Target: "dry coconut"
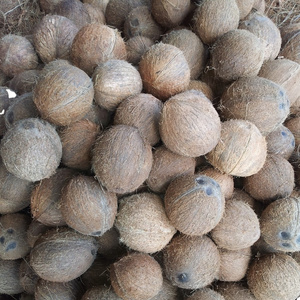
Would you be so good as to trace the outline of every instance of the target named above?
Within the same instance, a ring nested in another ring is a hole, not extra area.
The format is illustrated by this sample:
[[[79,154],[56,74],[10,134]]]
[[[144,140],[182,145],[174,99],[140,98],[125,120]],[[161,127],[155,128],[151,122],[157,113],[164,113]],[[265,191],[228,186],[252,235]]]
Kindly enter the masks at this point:
[[[209,288],[203,288],[196,291],[192,294],[193,295],[184,299],[186,300],[225,300],[225,299],[222,295],[215,291]]]
[[[81,299],[82,300],[123,300],[113,291],[112,287],[102,286],[96,286],[92,288],[87,290]]]
[[[27,241],[32,249],[37,239],[49,229],[49,227],[35,220],[33,220],[30,224],[27,231]]]
[[[207,98],[213,102],[214,98],[214,94],[213,91],[210,86],[206,83],[202,81],[198,80],[190,80],[190,81],[189,85],[187,89],[190,90],[197,90],[203,93]]]
[[[106,110],[107,109],[102,108],[94,103],[93,103],[90,109],[87,114],[82,118],[85,119],[86,119],[96,124],[102,129],[106,128],[111,122],[112,114],[113,113]]]
[[[287,59],[291,60],[300,64],[300,29],[299,32],[292,36],[285,45],[280,53],[280,56],[282,56],[286,58]]]
[[[250,12],[253,7],[255,0],[236,0],[236,3],[239,9],[240,15],[240,20],[243,20]]]
[[[223,296],[225,300],[235,300],[239,299],[246,300],[257,300],[247,287],[246,287],[240,283],[230,282],[218,282],[215,289],[219,293]]]
[[[258,11],[259,12],[264,13],[266,8],[266,4],[265,0],[255,0],[253,5],[253,9]]]
[[[14,91],[19,95],[26,93],[32,92],[39,79],[40,70],[35,69],[33,70],[27,70],[17,74],[9,81],[9,88]]]

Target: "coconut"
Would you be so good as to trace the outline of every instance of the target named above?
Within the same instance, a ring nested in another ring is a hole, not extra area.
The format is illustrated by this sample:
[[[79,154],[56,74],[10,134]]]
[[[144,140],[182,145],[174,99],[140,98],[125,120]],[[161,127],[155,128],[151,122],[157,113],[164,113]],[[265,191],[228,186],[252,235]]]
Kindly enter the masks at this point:
[[[260,236],[260,232],[259,221],[257,216],[253,210],[249,205],[242,201],[232,199],[226,201],[224,216],[216,227],[212,230],[211,234],[212,238],[217,245],[222,248],[229,250],[237,250],[246,248],[251,246],[258,240]]]
[[[217,144],[219,140],[221,131],[221,124],[219,116],[209,99],[202,93],[195,90],[189,90],[176,95],[169,99],[163,106],[159,130],[160,132],[161,138],[167,148],[175,153],[185,156],[195,157],[203,155],[212,150]]]
[[[112,59],[97,66],[93,74],[93,78],[95,93],[94,97],[97,104],[106,109],[113,111],[125,98],[141,93],[143,86],[141,77],[138,71],[131,64],[126,61],[122,60]]]
[[[273,253],[277,253],[282,252],[277,250],[272,247],[267,243],[265,241],[262,237],[262,236],[257,240],[252,247],[252,253],[257,256],[261,255],[262,254]]]
[[[13,34],[9,34],[4,36],[0,41],[0,69],[6,76],[11,77],[26,70],[35,69],[38,65],[38,58],[36,53],[32,45],[27,38]]]
[[[58,135],[54,128],[46,121],[34,118],[17,121],[5,134],[1,142],[1,146],[0,151],[3,162],[7,170],[18,178],[30,181],[37,181],[49,177],[54,173],[60,162],[62,154],[62,146]]]
[[[241,283],[227,282],[219,282],[216,287],[216,291],[221,294],[224,298],[226,300],[234,300],[238,299],[249,300],[257,300],[247,287],[243,286]]]
[[[244,179],[244,187],[247,193],[248,193],[255,199],[259,201],[266,202],[272,201],[280,198],[287,197],[292,193],[294,186],[294,171],[292,166],[287,160],[282,157],[278,155],[269,154],[263,167],[259,172],[255,174]]]
[[[22,72],[15,75],[9,83],[9,88],[14,91],[19,95],[21,95],[25,93],[32,92],[39,78],[40,70],[39,70],[33,69],[35,70],[27,70]]]
[[[20,266],[20,282],[25,292],[31,295],[33,295],[35,290],[36,285],[39,278],[35,272],[33,270],[30,265],[29,261],[29,257],[28,257],[24,259],[23,260]]]
[[[116,262],[111,266],[110,277],[112,286],[116,294],[121,298],[125,300],[148,300],[157,295],[162,287],[163,281],[161,266],[152,257],[147,254],[141,253],[132,253],[125,256]]]
[[[144,53],[151,47],[154,43],[151,39],[143,36],[134,36],[126,41],[127,61],[132,64],[137,66],[139,62]]]
[[[201,289],[196,291],[189,297],[184,299],[187,300],[225,300],[225,299],[222,295],[217,292],[212,290],[213,289],[207,288],[203,288]]]
[[[253,9],[258,11],[262,13],[264,13],[266,8],[266,5],[265,0],[255,0],[253,5]]]
[[[79,29],[72,21],[67,18],[63,16],[55,15],[46,15],[35,28],[33,37],[34,43],[35,48],[38,54],[42,61],[46,64],[56,59],[63,59],[68,60],[70,57],[70,52],[73,40]]]
[[[39,0],[39,5],[42,11],[43,11],[47,14],[48,14],[54,11],[55,6],[59,4],[59,3],[63,1],[64,0]]]
[[[215,148],[207,154],[208,161],[217,169],[225,173],[236,176],[245,177],[256,173],[263,167],[267,153],[267,148],[265,139],[255,125],[249,121],[241,120],[230,120],[222,123],[222,127],[220,140]]]
[[[88,23],[96,23],[105,24],[106,22],[104,13],[102,9],[96,4],[90,3],[92,4],[86,3],[84,3],[84,6],[87,11],[90,18],[90,22]]]
[[[204,0],[195,11],[193,18],[194,29],[201,39],[205,44],[212,44],[220,37],[229,31],[239,28],[238,27],[240,17],[239,8],[235,0],[229,0],[225,1],[219,0]]]
[[[35,220],[33,220],[30,224],[27,231],[27,241],[32,249],[37,239],[44,233],[49,229],[49,227]]]
[[[236,0],[236,3],[239,9],[240,17],[241,20],[243,20],[250,12],[254,4],[255,0],[249,0],[243,1],[245,0]]]
[[[93,83],[86,73],[64,60],[55,60],[45,66],[41,74],[41,76],[34,90],[34,101],[42,117],[43,118],[56,125],[64,126],[82,118],[89,110],[92,104],[94,94]]]
[[[190,81],[189,85],[187,89],[190,90],[197,90],[203,93],[209,100],[213,101],[214,99],[214,94],[210,86],[206,83],[202,81],[198,80],[190,80]]]
[[[281,41],[282,43],[280,32],[278,28],[274,22],[269,18],[262,13],[255,11],[257,12],[250,13],[244,20],[239,23],[239,29],[244,29],[249,31],[256,35],[260,40],[264,46],[265,50],[264,55],[264,61],[273,60],[278,56],[281,46]]]
[[[180,1],[172,0],[152,0],[151,7],[151,12],[154,18],[158,23],[164,27],[169,28],[173,28],[177,26],[182,23],[185,18],[188,14],[190,10],[190,0],[184,0]]]
[[[89,176],[79,175],[79,176],[72,178],[63,189],[61,200],[60,202],[62,215],[67,224],[72,228],[83,234],[87,235],[100,236],[112,227],[117,213],[117,199],[116,195],[105,190],[94,177]],[[89,199],[89,205],[86,205],[86,199]]]
[[[98,286],[87,290],[81,299],[82,300],[122,300],[113,290],[111,287],[103,286]]]
[[[175,29],[164,35],[161,41],[166,44],[169,44],[175,46],[180,49],[183,53],[188,63],[190,70],[190,75],[191,79],[195,79],[199,77],[205,66],[207,58],[207,54],[203,44],[199,37],[194,33],[190,30],[186,29],[179,29],[177,30]]]
[[[268,254],[254,260],[250,266],[247,277],[247,281],[250,289],[257,300],[278,300],[276,299],[287,300],[294,299],[298,297],[300,293],[300,265],[290,256],[286,254]]]
[[[114,29],[102,24],[94,23],[85,26],[78,32],[73,41],[71,52],[71,59],[74,65],[85,71],[88,75],[92,75],[95,68],[98,64],[105,62],[111,59],[126,59],[126,49],[125,44],[119,32],[115,29]]]
[[[68,126],[62,129],[59,134],[62,144],[62,162],[65,166],[76,169],[83,170],[90,170],[91,166],[91,150],[96,138],[99,133],[100,129],[98,125],[86,119],[81,119],[80,121],[74,122]]]
[[[109,125],[111,121],[112,113],[103,108],[102,108],[94,103],[93,103],[90,109],[87,114],[82,118],[85,119],[86,119],[100,126],[101,129],[103,129]]]
[[[288,120],[285,124],[288,130],[293,134],[295,143],[295,147],[297,152],[300,144],[300,116],[296,116]]]
[[[300,30],[299,28],[299,32],[292,36],[287,42],[280,53],[280,55],[286,58],[287,59],[291,60],[300,64]]]
[[[106,8],[109,1],[110,0],[83,0],[83,3],[86,3],[91,4],[95,6],[96,6],[102,10],[105,15]]]
[[[209,232],[219,223],[223,215],[225,206],[225,200],[219,185],[214,179],[204,175],[186,175],[186,174],[174,179],[169,185],[166,192],[164,200],[166,213],[172,225],[182,233],[193,236],[200,236]]]
[[[64,282],[73,280],[83,274],[92,264],[96,256],[97,250],[96,240],[90,236],[83,235],[65,227],[60,227],[49,230],[38,239],[30,253],[30,263],[33,269],[42,279],[57,282]]]
[[[27,237],[26,232],[30,223],[30,217],[26,215],[18,213],[8,214],[0,216],[0,259],[7,260],[13,260],[25,257],[30,251],[30,247],[27,241]]]
[[[190,70],[186,59],[182,51],[173,45],[159,43],[150,47],[149,49],[142,57],[139,64],[139,70],[145,90],[161,100],[166,100],[171,96],[186,90],[188,86],[190,78]]]
[[[92,166],[98,180],[110,191],[118,193],[124,193],[131,192],[138,188],[148,177],[152,166],[152,157],[151,146],[145,143],[141,137],[137,128],[126,125],[115,125],[103,133],[96,142],[93,151]]]
[[[211,239],[204,235],[202,236],[194,236],[194,237],[182,235],[177,235],[163,251],[164,255],[164,261],[165,273],[167,277],[172,283],[172,284],[185,289],[196,289],[204,287],[211,283],[217,276],[220,265],[220,257],[218,249]]]
[[[294,23],[283,25],[280,29],[282,40],[282,49],[285,45],[294,35],[299,33],[300,31],[300,22],[296,23]]]
[[[62,193],[62,189],[75,174],[73,170],[66,168],[62,168],[57,170],[57,172],[49,178],[43,180],[38,183],[35,187],[32,193],[31,198],[31,212],[34,219],[48,226],[61,226],[66,224],[61,212],[60,207],[60,200]]]
[[[248,77],[257,75],[263,63],[265,46],[263,44],[254,34],[246,30],[240,29],[232,30],[222,35],[216,42],[213,47],[211,55],[212,55],[212,66],[215,70],[217,76],[226,81],[232,81],[242,77]]]
[[[163,279],[163,283],[162,287],[160,291],[155,297],[151,298],[151,300],[179,300],[179,291],[177,287],[173,285],[172,285],[170,281],[164,277]]]
[[[231,84],[222,96],[220,104],[221,114],[224,119],[243,119],[254,123],[264,136],[277,129],[278,126],[282,124],[287,117],[289,113],[290,102],[284,89],[276,83],[261,77],[256,76],[252,77],[241,78]]]

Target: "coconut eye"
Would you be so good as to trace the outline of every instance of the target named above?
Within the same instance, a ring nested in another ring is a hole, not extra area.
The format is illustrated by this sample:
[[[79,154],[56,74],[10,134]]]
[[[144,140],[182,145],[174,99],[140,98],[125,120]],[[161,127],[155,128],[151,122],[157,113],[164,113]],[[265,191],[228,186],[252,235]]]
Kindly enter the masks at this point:
[[[196,178],[196,182],[201,185],[205,184],[207,182],[202,178]]]
[[[187,273],[182,273],[177,276],[177,277],[180,282],[185,283],[189,281],[189,277]]]
[[[11,250],[13,250],[17,247],[17,243],[15,242],[11,242],[13,243],[10,243],[7,247],[5,251],[7,252]]]
[[[7,231],[8,234],[13,234],[14,232],[15,231],[11,228],[7,229]]]
[[[90,235],[96,236],[100,236],[101,235],[101,231],[96,231],[98,232],[94,232]]]
[[[285,137],[286,135],[287,137],[287,133],[283,131],[282,130],[281,135]]]
[[[207,187],[209,188],[206,188],[206,194],[209,196],[213,194],[213,191],[211,187]]]
[[[291,237],[290,233],[286,232],[281,232],[280,235],[283,240],[287,240],[291,238]]]

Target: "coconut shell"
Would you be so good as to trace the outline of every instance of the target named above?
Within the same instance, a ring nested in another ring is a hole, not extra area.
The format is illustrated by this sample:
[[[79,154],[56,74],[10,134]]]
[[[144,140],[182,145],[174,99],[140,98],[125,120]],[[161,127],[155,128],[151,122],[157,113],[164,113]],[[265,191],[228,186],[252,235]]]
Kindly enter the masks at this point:
[[[280,56],[282,56],[287,59],[291,60],[300,64],[300,28],[298,32],[289,39],[285,45],[280,53]]]
[[[29,261],[29,257],[24,259],[23,260],[20,266],[20,282],[25,292],[31,295],[33,295],[35,290],[36,285],[39,279],[38,275],[34,272],[30,265]]]
[[[35,69],[38,65],[38,58],[36,53],[32,45],[27,38],[13,34],[9,34],[4,36],[0,41],[0,69],[6,76],[11,77],[26,70]]]
[[[95,23],[105,24],[106,22],[104,13],[102,9],[96,4],[90,3],[92,4],[86,3],[84,3],[84,6],[87,11],[90,18],[90,24]]]
[[[214,99],[214,94],[210,86],[206,83],[202,81],[198,80],[190,80],[190,81],[189,85],[187,89],[190,90],[197,90],[203,93],[209,100],[213,101]]]
[[[231,84],[222,96],[220,104],[221,114],[224,119],[240,119],[247,120],[255,124],[262,134],[266,136],[284,122],[289,113],[290,102],[284,89],[276,83],[261,77],[256,76],[252,77],[241,78]]]
[[[49,227],[35,220],[33,220],[30,224],[27,231],[27,241],[32,249],[37,239],[44,233],[49,229]]]
[[[279,299],[286,300],[298,298],[300,291],[300,266],[291,256],[284,254],[268,254],[254,260],[250,266],[247,277],[247,281],[250,289],[257,300],[275,300]]]
[[[225,300],[225,299],[222,295],[217,292],[212,290],[213,289],[207,288],[203,288],[199,290],[198,290],[192,294],[192,296],[184,299],[187,300]]]
[[[219,116],[209,99],[202,93],[195,90],[189,90],[176,95],[169,99],[163,106],[159,130],[160,130],[161,139],[167,148],[175,153],[185,156],[194,157],[200,156],[205,154],[212,150],[217,144],[219,140],[221,131],[221,124]]]
[[[242,77],[248,77],[257,75],[263,63],[265,46],[263,44],[254,34],[246,30],[236,29],[237,30],[232,30],[226,33],[219,38],[214,45],[212,51],[212,66],[215,70],[217,76],[226,81],[232,81]]]
[[[148,50],[142,57],[139,64],[139,70],[145,90],[161,100],[165,100],[174,95],[187,89],[190,78],[190,69],[187,61],[182,51],[173,45],[159,43],[150,47]]]
[[[162,287],[163,281],[161,266],[152,257],[147,254],[141,253],[132,253],[120,259],[111,266],[110,277],[112,286],[116,294],[121,298],[125,300],[148,300],[157,295]]]
[[[229,0],[225,1],[219,0],[204,0],[196,9],[193,18],[194,26],[194,30],[205,44],[212,44],[220,37],[229,31],[239,28],[238,27],[240,17],[239,8],[235,0]]]
[[[282,40],[282,47],[283,49],[285,45],[294,35],[299,33],[300,31],[300,22],[296,23],[294,23],[283,25],[280,29]]]
[[[46,64],[56,59],[63,59],[68,60],[70,57],[70,52],[73,40],[79,29],[71,20],[63,16],[55,15],[46,15],[35,28],[33,39],[35,48],[38,54],[42,61]]]
[[[125,125],[115,125],[103,133],[96,142],[93,151],[92,166],[98,180],[110,191],[118,193],[127,193],[135,190],[148,178],[152,165],[152,157],[151,146],[145,143],[141,137],[137,128]]]
[[[77,34],[74,39],[71,50],[71,59],[74,65],[85,71],[88,75],[92,75],[95,68],[98,64],[105,62],[111,59],[126,59],[126,49],[125,44],[119,32],[115,29],[109,27],[105,25],[95,23],[83,27]]]
[[[219,282],[216,287],[216,291],[221,294],[224,298],[226,300],[234,300],[238,299],[249,300],[257,300],[247,287],[243,286],[241,283],[227,282]]]
[[[122,300],[113,290],[111,287],[103,286],[98,286],[87,290],[81,299],[82,300]]]
[[[217,245],[222,248],[229,250],[238,250],[252,246],[260,237],[260,232],[259,221],[257,216],[253,210],[249,205],[242,201],[232,199],[226,201],[225,210],[223,217],[217,226],[212,230],[211,234],[212,238]]]
[[[97,66],[93,74],[93,78],[95,93],[94,97],[97,104],[102,107],[106,109],[111,111],[115,110],[122,101],[128,97],[141,93],[143,86],[141,77],[138,71],[129,63],[123,60],[112,59]]]
[[[14,91],[19,95],[26,93],[32,92],[39,78],[40,70],[35,69],[33,70],[27,70],[20,73],[16,74],[13,78],[9,83],[9,88]]]
[[[236,3],[239,9],[240,17],[241,20],[243,20],[250,12],[254,4],[255,0],[236,0]]]

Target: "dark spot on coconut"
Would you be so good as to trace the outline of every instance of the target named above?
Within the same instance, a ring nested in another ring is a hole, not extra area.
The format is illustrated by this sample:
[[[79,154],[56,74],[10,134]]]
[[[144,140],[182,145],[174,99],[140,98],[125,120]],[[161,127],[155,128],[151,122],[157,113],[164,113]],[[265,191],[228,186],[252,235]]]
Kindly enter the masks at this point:
[[[279,93],[279,94],[281,97],[284,96],[284,93],[281,89]]]
[[[12,124],[14,120],[14,115],[13,111],[10,111],[7,116],[7,119],[10,124]]]
[[[251,24],[251,22],[249,21],[245,21],[245,25],[248,26],[252,25]]]
[[[213,194],[213,191],[211,187],[207,187],[209,188],[206,188],[206,194],[209,196]]]
[[[97,250],[93,249],[91,251],[92,256],[95,256],[96,255],[96,251]]]
[[[5,239],[2,235],[0,238],[0,243],[3,244],[4,244]]]
[[[92,235],[95,236],[100,236],[101,235],[101,231],[96,231],[98,232],[93,232]]]
[[[24,129],[31,129],[35,128],[35,124],[33,122],[29,121],[26,122],[25,121],[23,125]]]
[[[285,233],[284,231],[280,233],[280,235],[283,240],[287,240],[291,238],[291,237],[290,233],[286,232]]]
[[[188,282],[189,281],[189,277],[187,273],[182,273],[177,276],[177,277],[179,281],[179,282],[184,283]]]
[[[15,231],[11,228],[7,229],[7,231],[8,234],[13,234],[14,232]]]
[[[5,251],[7,252],[11,250],[13,250],[17,247],[17,243],[15,242],[10,243],[8,246],[7,246]]]
[[[206,182],[206,180],[202,178],[196,178],[196,183],[200,184],[201,185],[205,184]]]
[[[287,135],[288,134],[284,131],[281,132],[282,136],[286,137]]]
[[[139,24],[139,20],[138,19],[134,19],[131,21],[131,25],[135,27],[137,27]]]
[[[279,105],[279,109],[283,110],[284,108],[285,110],[285,104],[284,103],[280,103]]]
[[[282,246],[286,248],[291,248],[291,244],[289,243],[282,243]]]

